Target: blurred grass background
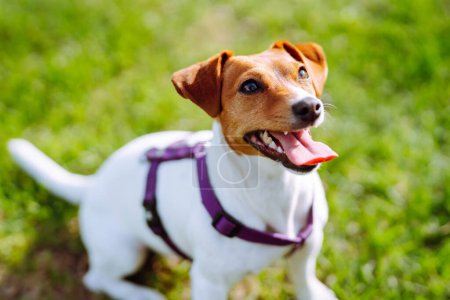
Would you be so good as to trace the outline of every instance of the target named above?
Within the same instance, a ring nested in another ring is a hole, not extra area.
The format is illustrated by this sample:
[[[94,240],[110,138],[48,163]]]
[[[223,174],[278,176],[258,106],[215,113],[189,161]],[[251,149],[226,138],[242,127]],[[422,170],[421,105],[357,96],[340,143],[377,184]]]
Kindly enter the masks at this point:
[[[198,130],[208,128],[212,122],[204,113],[176,94],[170,83],[171,72],[213,55],[223,49],[230,49],[239,55],[261,52],[277,39],[287,39],[293,42],[316,41],[324,47],[329,63],[329,77],[323,99],[337,107],[330,110],[326,124],[314,132],[316,139],[324,141],[340,154],[340,158],[322,167],[320,172],[326,185],[330,209],[330,221],[326,228],[324,248],[318,262],[318,275],[343,299],[450,299],[450,174],[449,170],[450,88],[450,3],[446,1],[405,0],[393,1],[372,0],[238,1],[108,1],[104,0],[64,1],[12,1],[0,0],[0,299],[104,299],[89,293],[81,287],[81,277],[87,267],[86,257],[80,241],[75,208],[50,195],[15,166],[7,155],[5,145],[9,138],[22,137],[31,141],[71,171],[87,174],[94,172],[108,155],[131,139],[149,132],[172,129]],[[136,280],[158,287],[172,299],[188,299],[188,272],[189,264],[152,258]],[[292,289],[280,262],[257,276],[251,276],[233,290],[232,299],[292,299]]]

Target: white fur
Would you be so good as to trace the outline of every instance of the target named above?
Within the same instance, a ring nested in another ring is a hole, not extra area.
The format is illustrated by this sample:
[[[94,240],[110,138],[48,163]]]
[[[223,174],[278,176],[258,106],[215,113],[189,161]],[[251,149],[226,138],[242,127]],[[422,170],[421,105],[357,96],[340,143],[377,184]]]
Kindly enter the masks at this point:
[[[54,194],[72,203],[77,204],[83,198],[84,194],[91,182],[89,176],[84,176],[71,173],[64,169],[49,158],[33,145],[26,140],[16,139],[11,139],[8,144],[8,148],[15,161],[29,174]]]
[[[183,138],[191,145],[199,141],[211,140],[207,153],[208,172],[218,198],[227,211],[248,226],[262,230],[269,227],[293,237],[305,223],[309,206],[314,203],[314,229],[304,246],[289,258],[289,271],[299,298],[303,300],[314,299],[322,300],[336,299],[333,293],[315,277],[315,263],[322,244],[323,228],[328,218],[328,209],[320,179],[316,172],[304,175],[293,174],[276,162],[263,157],[238,155],[225,143],[219,123],[214,123],[213,132],[205,131],[195,133],[176,131],[150,134],[136,139],[114,153],[93,176],[72,175],[58,166],[28,142],[21,140],[10,140],[9,150],[16,161],[32,176],[52,192],[72,202],[80,202],[79,218],[82,237],[89,254],[90,268],[84,279],[85,285],[93,291],[101,291],[116,299],[163,299],[162,295],[152,289],[131,284],[123,280],[124,276],[133,273],[143,260],[144,248],[149,247],[162,254],[173,254],[171,249],[146,226],[142,204],[149,164],[145,159],[145,152],[152,147],[164,147]],[[192,300],[225,300],[230,288],[250,272],[257,272],[288,252],[292,247],[266,246],[220,235],[211,225],[211,219],[202,204],[197,184],[195,161],[188,159],[162,163],[158,172],[157,185],[158,210],[171,239],[186,253],[194,259],[190,273],[192,281]],[[244,180],[248,165],[257,170]]]
[[[296,86],[295,85],[291,85],[289,86],[294,96],[290,98],[290,103],[293,105],[299,101],[299,99],[304,100],[302,99],[309,98],[314,98],[319,101],[323,109],[323,104],[321,100],[314,95],[308,92],[304,89]],[[325,114],[321,113],[317,119],[313,122],[312,127],[316,128],[322,124],[325,118]],[[295,117],[293,117],[293,122],[295,122]]]

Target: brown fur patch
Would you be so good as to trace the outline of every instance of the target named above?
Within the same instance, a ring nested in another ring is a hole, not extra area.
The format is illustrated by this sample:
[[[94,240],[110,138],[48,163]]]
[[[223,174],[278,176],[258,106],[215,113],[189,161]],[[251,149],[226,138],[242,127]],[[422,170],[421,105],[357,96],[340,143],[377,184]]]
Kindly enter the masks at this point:
[[[298,80],[298,70],[303,63],[296,60],[283,49],[270,49],[260,54],[249,56],[235,56],[228,60],[224,66],[222,96],[222,111],[219,116],[224,135],[231,148],[239,153],[251,155],[261,155],[258,151],[248,145],[242,138],[246,133],[257,130],[286,131],[293,131],[292,101],[295,96],[292,87],[297,86],[312,94],[316,94],[311,80]],[[262,91],[249,95],[239,92],[240,84],[249,79],[253,79],[259,82],[263,87]]]
[[[177,90],[183,97],[188,98],[205,110],[211,117],[217,117],[221,124],[224,136],[230,147],[238,153],[252,155],[262,155],[258,151],[245,142],[243,138],[245,134],[258,130],[283,131],[290,131],[297,130],[292,110],[292,105],[296,95],[294,87],[299,87],[313,95],[320,96],[327,76],[327,63],[322,49],[318,44],[310,43],[293,45],[285,41],[278,41],[270,49],[258,54],[247,56],[232,56],[232,52],[224,51],[210,59],[174,73],[172,80]],[[256,80],[263,90],[249,95],[239,91],[242,83],[250,79]],[[309,79],[299,79],[298,72],[301,66],[305,67],[309,75]]]

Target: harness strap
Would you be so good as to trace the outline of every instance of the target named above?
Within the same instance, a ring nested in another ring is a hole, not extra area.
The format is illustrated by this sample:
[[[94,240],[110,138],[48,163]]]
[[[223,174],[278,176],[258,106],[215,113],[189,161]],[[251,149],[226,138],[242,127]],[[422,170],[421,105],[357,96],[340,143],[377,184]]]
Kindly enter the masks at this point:
[[[188,147],[181,142],[177,142],[164,150],[154,148],[147,152],[147,158],[151,163],[147,178],[147,182],[144,200],[143,204],[147,211],[147,221],[148,225],[155,234],[161,237],[174,252],[186,259],[191,260],[191,258],[187,255],[171,240],[164,227],[157,210],[156,191],[156,184],[158,168],[161,162],[189,158],[196,158],[197,171],[202,202],[205,208],[212,219],[212,226],[221,234],[230,238],[237,237],[243,240],[250,242],[268,245],[281,246],[294,245],[288,255],[292,253],[303,245],[306,239],[311,235],[313,228],[313,204],[309,209],[306,223],[295,238],[279,233],[270,233],[247,227],[224,210],[216,196],[213,188],[210,182],[207,170],[205,149],[203,143],[199,143],[192,147]]]
[[[146,188],[143,205],[146,210],[146,216],[147,224],[155,235],[159,235],[171,249],[181,257],[188,260],[192,260],[189,256],[184,253],[170,238],[166,230],[165,229],[157,210],[156,187],[157,174],[158,168],[161,162],[164,161],[188,158],[192,157],[192,153],[191,149],[183,148],[175,149],[174,146],[167,148],[163,155],[159,155],[160,150],[155,148],[147,152],[147,158],[151,163],[149,172],[148,172]]]
[[[212,219],[212,226],[220,233],[228,237],[236,237],[249,242],[279,246],[293,245],[298,246],[295,248],[301,247],[312,232],[313,226],[313,206],[312,204],[309,210],[306,225],[301,229],[296,238],[291,238],[284,234],[278,233],[270,233],[251,228],[244,225],[239,221],[225,211],[216,196],[209,180],[206,170],[206,155],[196,155],[198,177],[200,185],[200,192],[202,197],[202,201],[205,207]]]

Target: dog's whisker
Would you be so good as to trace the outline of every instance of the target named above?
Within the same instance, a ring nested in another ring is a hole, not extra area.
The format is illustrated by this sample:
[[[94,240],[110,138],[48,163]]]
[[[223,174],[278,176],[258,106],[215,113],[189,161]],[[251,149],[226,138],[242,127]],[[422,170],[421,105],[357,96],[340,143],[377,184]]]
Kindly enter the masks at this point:
[[[325,110],[324,112],[327,119],[332,119],[333,121],[334,117],[330,112]]]
[[[337,106],[333,105],[335,104],[327,103],[323,103],[325,109],[326,108],[330,108],[337,109]]]

